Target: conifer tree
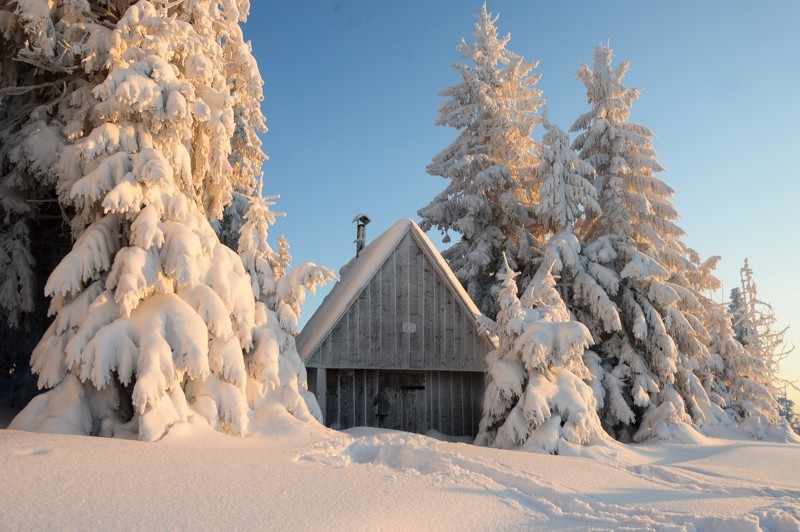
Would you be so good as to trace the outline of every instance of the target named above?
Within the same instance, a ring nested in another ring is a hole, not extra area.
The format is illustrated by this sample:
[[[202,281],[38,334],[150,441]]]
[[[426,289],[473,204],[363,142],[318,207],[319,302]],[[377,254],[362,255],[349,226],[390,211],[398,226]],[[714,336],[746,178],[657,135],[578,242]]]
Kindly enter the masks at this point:
[[[499,37],[496,25],[497,17],[488,12],[485,3],[478,17],[473,43],[467,44],[463,38],[459,48],[465,63],[453,65],[463,78],[459,84],[442,92],[448,100],[441,106],[436,124],[455,128],[460,131],[455,141],[435,157],[427,169],[428,173],[448,180],[447,187],[426,206],[418,211],[424,231],[437,227],[445,235],[444,242],[450,242],[450,232],[459,234],[461,239],[443,253],[456,275],[481,310],[491,316],[496,312],[495,295],[491,292],[497,281],[494,277],[502,262],[501,255],[505,252],[512,267],[527,266],[537,252],[540,236],[530,233],[531,206],[536,203],[535,190],[531,183],[533,167],[537,164],[538,146],[530,135],[540,120],[535,114],[544,101],[535,85],[540,77],[532,71],[537,65],[506,49],[510,36]]]
[[[785,395],[787,386],[798,389],[794,382],[788,381],[780,376],[780,365],[793,351],[795,347],[785,342],[785,335],[789,327],[780,328],[772,306],[758,298],[757,288],[749,262],[746,258],[740,272],[741,287],[731,292],[730,310],[734,318],[734,328],[737,334],[737,338],[751,355],[762,362],[766,369],[766,376],[769,390],[776,397]]]
[[[734,330],[736,335],[736,339],[741,343],[744,343],[744,333],[743,326],[744,322],[743,318],[743,314],[745,306],[743,302],[741,290],[739,287],[734,287],[730,293],[730,299],[728,307],[728,311],[730,312]]]
[[[250,206],[244,217],[245,222],[241,229],[238,249],[239,255],[251,280],[253,293],[257,294],[254,347],[245,358],[249,369],[248,398],[252,408],[257,409],[269,402],[278,402],[298,418],[307,420],[313,417],[321,421],[322,415],[315,397],[307,390],[306,371],[295,345],[300,308],[305,298],[306,291],[315,292],[317,287],[335,278],[333,270],[309,262],[290,270],[289,242],[282,236],[279,240],[279,252],[274,252],[268,243],[269,229],[282,214],[269,210],[277,196],[267,198],[259,196],[250,198]]]
[[[17,2],[13,44],[6,57],[33,66],[15,79],[25,87],[3,80],[31,117],[14,114],[4,131],[13,148],[8,160],[24,182],[49,189],[70,222],[75,244],[48,278],[45,288],[54,320],[30,360],[41,387],[54,389],[37,397],[12,423],[13,428],[106,435],[135,435],[144,440],[158,439],[174,423],[200,416],[217,430],[244,435],[250,418],[248,398],[251,388],[285,398],[283,406],[303,417],[309,417],[297,398],[304,384],[304,370],[295,359],[283,364],[292,327],[270,319],[269,309],[256,301],[253,273],[236,252],[223,244],[211,225],[238,194],[245,199],[254,193],[264,157],[256,133],[264,128],[260,74],[239,26],[247,17],[247,1],[205,0],[154,4],[145,0],[134,2]],[[293,285],[279,296],[296,316],[302,296]],[[299,283],[301,291],[319,281],[319,277]],[[3,103],[9,114],[17,101],[14,96]],[[259,371],[266,356],[270,370]],[[272,334],[274,345],[264,339]]]
[[[62,215],[55,197],[55,169],[64,137],[69,137],[82,117],[66,109],[69,95],[81,91],[88,82],[75,72],[90,71],[97,65],[98,58],[87,51],[91,47],[104,48],[105,34],[89,9],[80,9],[72,1],[51,9],[47,2],[0,2],[0,317],[14,328],[22,326],[24,317],[34,311],[42,287],[35,266],[53,262],[52,253],[62,257],[61,228]],[[71,21],[62,23],[59,17],[67,18]]]
[[[538,222],[544,226],[544,230],[552,234],[567,230],[572,232],[575,224],[585,214],[600,214],[600,208],[597,202],[597,194],[590,180],[594,178],[595,172],[591,165],[580,159],[571,148],[568,135],[557,126],[549,122],[546,111],[543,115],[543,122],[546,132],[543,139],[542,152],[539,165],[535,168],[536,182],[541,186],[538,203],[534,209]]]
[[[702,385],[702,390],[696,390],[696,396],[704,399],[706,395],[711,402],[694,400],[688,404],[692,408],[695,425],[701,426],[736,423],[741,425],[755,437],[762,437],[769,432],[776,432],[780,436],[786,436],[785,427],[781,427],[778,417],[777,405],[768,390],[764,365],[750,355],[737,340],[732,327],[731,316],[727,308],[704,294],[720,289],[722,283],[712,274],[721,257],[715,256],[704,260],[693,250],[689,249],[688,257],[694,268],[686,271],[685,277],[676,274],[672,276],[676,289],[685,295],[681,301],[697,301],[701,307],[692,309],[690,316],[697,316],[700,321],[694,328],[702,334],[702,340],[707,349],[708,356],[691,360],[692,368],[682,368],[681,378],[686,381],[687,370],[691,369]],[[692,386],[697,387],[697,380],[691,379]],[[686,297],[686,290],[690,291],[691,297]]]
[[[709,349],[711,356],[711,364],[705,368],[704,388],[717,406],[726,412],[730,420],[748,430],[754,437],[761,438],[776,429],[786,435],[786,424],[780,422],[779,406],[769,390],[766,368],[762,362],[749,354],[736,339],[729,314],[723,305],[705,299],[704,304],[706,311],[704,322],[711,338]]]
[[[596,215],[600,213],[596,191],[590,181],[595,175],[593,167],[579,158],[569,144],[569,137],[564,131],[548,121],[545,114],[544,124],[546,133],[543,139],[541,161],[534,171],[536,183],[540,184],[538,204],[534,208],[535,222],[547,239],[542,255],[547,260],[548,255],[554,263],[554,274],[560,275],[561,296],[581,322],[593,325],[597,330],[610,331],[620,330],[620,323],[617,309],[605,292],[615,286],[616,278],[611,277],[612,286],[605,285],[609,278],[602,269],[587,259],[583,254],[575,226],[587,215]],[[586,268],[594,268],[593,275]]]
[[[584,160],[593,166],[596,172],[593,183],[597,190],[601,213],[582,222],[579,229],[587,243],[584,252],[591,262],[586,270],[603,273],[608,294],[619,309],[622,327],[611,335],[593,326],[593,332],[600,342],[595,346],[602,360],[605,401],[603,419],[607,429],[616,437],[641,439],[653,436],[668,437],[670,424],[701,420],[702,411],[710,407],[710,402],[693,370],[694,361],[708,358],[708,351],[702,340],[703,332],[699,318],[692,313],[701,309],[695,294],[675,281],[693,269],[682,241],[683,231],[674,223],[679,214],[669,200],[675,192],[654,175],[663,170],[657,161],[650,130],[629,120],[631,109],[640,92],[622,84],[630,63],[623,62],[615,70],[611,67],[613,51],[604,45],[595,49],[593,70],[584,64],[577,75],[586,87],[590,109],[573,124],[572,130],[579,133],[573,144]]]
[[[792,429],[796,434],[800,434],[800,414],[795,412],[795,402],[787,397],[785,396],[778,398],[781,416],[785,418]]]

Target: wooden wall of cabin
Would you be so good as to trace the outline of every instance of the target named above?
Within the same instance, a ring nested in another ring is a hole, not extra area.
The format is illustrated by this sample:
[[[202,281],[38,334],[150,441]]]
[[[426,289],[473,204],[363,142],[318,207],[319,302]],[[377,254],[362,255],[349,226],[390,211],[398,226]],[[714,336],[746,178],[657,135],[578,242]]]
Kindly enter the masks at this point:
[[[486,338],[478,334],[468,311],[457,299],[439,272],[409,233],[401,241],[369,283],[365,287],[328,334],[305,361],[307,367],[336,368],[370,368],[431,370],[485,371],[485,355],[492,347]]]
[[[481,417],[484,389],[484,372],[422,371],[400,371],[372,369],[326,369],[308,368],[309,389],[319,398],[327,426],[337,429],[343,429],[358,426],[378,427],[425,434],[430,428],[454,436],[476,436]]]

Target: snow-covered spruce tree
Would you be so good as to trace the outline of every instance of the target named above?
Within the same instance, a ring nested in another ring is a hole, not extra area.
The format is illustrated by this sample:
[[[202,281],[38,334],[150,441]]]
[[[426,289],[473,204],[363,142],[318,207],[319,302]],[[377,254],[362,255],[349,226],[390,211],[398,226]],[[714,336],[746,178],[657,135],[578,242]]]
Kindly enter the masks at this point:
[[[770,391],[775,397],[785,395],[787,387],[798,389],[795,383],[780,376],[780,365],[793,351],[795,347],[786,342],[785,335],[789,327],[779,327],[773,308],[769,303],[761,301],[758,297],[756,284],[753,279],[753,273],[748,261],[746,258],[740,272],[741,287],[731,292],[730,310],[734,318],[734,327],[738,339],[749,353],[763,363],[766,369],[767,384]]]
[[[787,397],[785,396],[778,398],[780,408],[780,413],[783,418],[787,420],[788,423],[796,434],[800,434],[800,414],[796,413],[795,408],[795,402]]]
[[[686,271],[686,276],[673,275],[674,282],[684,288],[692,291],[701,307],[692,311],[702,321],[696,328],[703,333],[703,340],[708,349],[709,357],[692,360],[694,372],[712,403],[696,403],[691,406],[699,411],[704,425],[736,423],[759,439],[768,435],[782,438],[790,438],[788,428],[779,419],[778,405],[767,388],[766,366],[750,355],[736,338],[731,321],[732,317],[725,305],[715,302],[704,293],[721,289],[721,282],[712,274],[720,258],[716,256],[702,261],[694,250],[689,249],[688,257],[694,268]]]
[[[706,299],[702,301],[706,309],[704,321],[711,337],[710,351],[715,361],[714,370],[709,372],[705,384],[712,398],[723,407],[733,421],[739,424],[757,438],[769,437],[796,441],[797,437],[792,432],[790,422],[782,415],[780,398],[785,396],[787,387],[795,385],[791,382],[782,380],[778,375],[780,360],[792,350],[783,343],[782,333],[773,336],[771,327],[776,323],[770,307],[761,307],[749,265],[746,260],[741,272],[742,287],[732,294],[732,300],[728,307]],[[752,351],[750,345],[743,345],[742,340],[759,338],[762,331],[765,342],[760,341]],[[761,308],[766,308],[767,320],[759,321]],[[772,358],[771,354],[776,355],[777,360]]]
[[[602,438],[603,431],[596,411],[597,405],[592,388],[584,382],[592,377],[581,356],[592,341],[591,334],[580,322],[573,321],[556,288],[552,270],[555,261],[553,256],[546,258],[531,282],[526,298],[533,306],[525,308],[517,296],[516,274],[506,262],[498,275],[501,285],[498,295],[499,310],[496,322],[482,317],[482,326],[498,339],[498,347],[487,356],[489,377],[484,402],[484,414],[476,443],[504,448],[518,448],[557,453],[565,443],[581,445]]]
[[[153,4],[145,0],[132,4],[125,2],[59,2],[54,6],[41,2],[18,3],[17,16],[30,43],[17,51],[18,56],[36,65],[43,62],[54,79],[70,78],[54,85],[68,90],[44,106],[48,114],[22,140],[30,159],[49,157],[48,179],[70,220],[75,242],[72,250],[51,274],[45,287],[55,319],[30,360],[42,386],[54,389],[38,397],[11,423],[14,428],[107,435],[136,434],[145,441],[159,438],[172,424],[198,415],[218,430],[243,435],[248,427],[248,380],[268,377],[261,369],[265,350],[274,358],[271,368],[280,367],[281,350],[265,345],[268,317],[254,297],[253,281],[239,256],[220,242],[209,221],[220,218],[234,191],[253,193],[263,157],[255,132],[264,124],[257,105],[261,99],[260,76],[238,23],[246,18],[247,2],[210,0]],[[278,390],[281,383],[273,378],[257,385]],[[38,153],[36,134],[52,141],[40,144],[47,154]],[[297,369],[295,383],[302,387],[302,369]]]
[[[98,23],[104,15],[76,8],[73,2],[59,2],[57,6],[35,1],[18,2],[0,1],[0,323],[0,339],[5,347],[0,350],[0,402],[21,406],[36,393],[35,381],[27,370],[34,338],[40,338],[50,321],[47,317],[47,301],[43,294],[44,279],[71,247],[69,229],[56,198],[55,183],[55,167],[60,149],[64,142],[62,129],[73,114],[65,110],[68,95],[84,86],[96,63],[87,51],[91,47],[102,48],[102,29]],[[114,7],[104,12],[114,16]]]
[[[35,267],[63,257],[62,217],[55,198],[55,168],[59,151],[64,142],[62,130],[73,113],[61,111],[69,92],[79,90],[86,83],[78,71],[92,69],[97,63],[83,51],[90,46],[102,47],[92,13],[77,8],[73,2],[61,2],[51,10],[47,2],[23,2],[1,1],[0,6],[0,318],[15,328],[22,325],[22,318],[34,311],[41,288]],[[66,45],[70,41],[77,46]]]
[[[663,170],[657,161],[650,130],[629,120],[632,105],[640,91],[624,86],[623,78],[629,67],[627,61],[612,69],[612,50],[604,45],[595,49],[593,70],[584,64],[577,75],[586,87],[590,109],[573,124],[572,131],[580,132],[573,144],[583,159],[594,167],[596,175],[593,180],[602,212],[580,224],[579,231],[586,243],[584,253],[591,263],[586,269],[607,288],[608,294],[619,309],[622,327],[612,335],[589,324],[599,342],[595,347],[602,361],[605,396],[602,418],[606,429],[617,438],[669,437],[671,424],[686,422],[701,424],[705,421],[704,412],[714,408],[695,372],[697,361],[709,359],[702,324],[694,312],[702,312],[694,292],[674,281],[693,268],[681,239],[684,232],[674,223],[679,214],[669,200],[675,192],[654,175]]]
[[[282,405],[298,418],[307,420],[313,417],[321,421],[322,415],[315,397],[307,389],[305,368],[296,349],[295,342],[300,311],[307,290],[314,292],[317,287],[336,278],[332,270],[307,262],[290,270],[289,244],[284,237],[280,236],[278,252],[273,251],[267,242],[270,226],[274,225],[277,216],[284,215],[269,210],[277,196],[264,198],[260,196],[250,197],[250,206],[244,217],[245,222],[240,231],[238,252],[251,278],[253,293],[257,294],[256,314],[255,347],[248,356],[250,375],[248,396],[251,407],[258,409],[271,402]]]
[[[580,159],[577,154],[570,146],[568,134],[548,121],[545,116],[544,124],[546,129],[540,163],[534,170],[536,181],[541,186],[538,192],[539,202],[534,208],[535,222],[541,226],[540,232],[546,235],[547,241],[542,254],[554,261],[554,274],[558,274],[560,279],[558,284],[561,295],[568,307],[577,314],[578,320],[597,330],[607,332],[620,330],[620,321],[616,305],[609,298],[606,291],[614,291],[617,285],[617,277],[584,256],[574,226],[588,215],[596,215],[600,212],[596,191],[590,181],[595,175],[592,166]]]
[[[557,234],[563,231],[573,232],[575,223],[583,217],[584,213],[599,214],[600,210],[597,200],[597,193],[590,181],[596,174],[591,165],[582,160],[571,147],[568,135],[557,126],[549,121],[545,110],[541,119],[546,131],[543,140],[539,165],[533,170],[540,188],[538,196],[539,200],[534,210],[538,221],[549,234]]]
[[[734,287],[730,293],[730,298],[728,306],[737,340],[742,344],[744,339],[743,322],[744,322],[743,315],[745,306],[742,297],[741,287]]]
[[[455,128],[460,131],[455,141],[435,157],[427,169],[428,173],[449,180],[448,187],[418,212],[423,230],[438,228],[445,235],[444,242],[450,242],[450,231],[459,234],[461,239],[443,253],[456,275],[481,310],[490,317],[496,313],[496,298],[492,288],[497,282],[494,276],[502,262],[501,255],[505,251],[512,267],[529,264],[537,249],[537,236],[530,233],[530,206],[535,203],[534,187],[530,184],[532,168],[537,164],[538,145],[530,136],[539,119],[535,114],[544,101],[535,86],[540,76],[532,73],[537,64],[529,62],[506,49],[510,36],[499,38],[496,26],[497,17],[489,13],[484,5],[478,16],[473,44],[467,44],[463,39],[459,47],[465,63],[453,65],[462,77],[461,83],[440,93],[448,99],[440,108],[436,124]]]
[[[705,367],[705,372],[702,377],[704,387],[715,404],[726,412],[730,419],[758,439],[769,435],[787,437],[791,435],[785,422],[781,421],[778,403],[769,391],[766,367],[761,361],[750,355],[736,338],[731,321],[731,317],[724,305],[705,299],[703,303],[705,310],[703,320],[710,337],[711,364]]]

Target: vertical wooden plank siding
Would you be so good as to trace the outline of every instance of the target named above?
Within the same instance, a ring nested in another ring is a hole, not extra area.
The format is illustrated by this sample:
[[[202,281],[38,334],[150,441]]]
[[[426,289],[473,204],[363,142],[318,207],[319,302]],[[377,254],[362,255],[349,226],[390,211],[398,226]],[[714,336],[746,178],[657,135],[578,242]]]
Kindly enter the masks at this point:
[[[422,306],[423,307],[422,328],[424,336],[421,357],[421,367],[426,367],[431,368],[435,366],[426,362],[432,360],[434,355],[434,350],[433,333],[436,316],[433,297],[434,293],[435,279],[434,273],[424,256],[422,258],[423,268],[424,290]]]
[[[396,289],[397,312],[395,325],[397,344],[396,361],[394,367],[405,368],[409,368],[408,353],[409,353],[410,335],[402,330],[404,323],[408,322],[409,318],[409,267],[408,263],[409,255],[409,240],[407,235],[400,242],[394,252],[395,257],[396,279],[397,291]]]
[[[446,362],[446,353],[445,336],[444,331],[446,327],[445,298],[445,293],[443,283],[437,283],[436,290],[436,305],[435,309],[437,322],[435,333],[436,345],[435,350],[436,354],[433,368],[440,369],[447,367]]]
[[[364,401],[362,383],[364,370],[355,369],[354,372],[353,384],[354,406],[354,418],[353,426],[365,426],[365,411],[363,407]]]
[[[424,353],[429,366],[433,369],[438,368],[439,352],[440,347],[438,333],[441,322],[441,315],[438,308],[438,292],[439,284],[436,279],[433,270],[431,270],[433,282],[431,288],[431,299],[428,303],[430,307],[432,316],[428,319],[431,323],[431,337],[429,341],[431,347],[431,351]]]
[[[430,383],[431,393],[430,391],[431,402],[430,427],[436,430],[442,432],[441,423],[441,415],[439,394],[440,392],[440,379],[441,373],[435,371],[431,373],[432,377]]]
[[[440,396],[442,401],[441,405],[442,415],[442,431],[446,434],[454,434],[453,417],[452,392],[452,375],[448,374],[442,375],[442,387]]]
[[[473,331],[473,327],[471,327],[469,323],[465,323],[465,327],[466,333],[468,339],[466,353],[465,352],[466,364],[467,368],[473,368],[478,367],[476,359],[476,340],[478,339]]]
[[[368,363],[367,366],[376,367],[380,367],[381,355],[381,311],[381,287],[379,278],[376,276],[369,284],[370,299],[369,312],[369,329],[368,333],[369,337],[368,348],[366,359]]]
[[[447,350],[446,367],[449,368],[453,368],[457,367],[455,339],[455,305],[449,292],[446,295],[446,306],[445,311],[447,319],[445,333]]]
[[[396,345],[395,316],[394,312],[395,300],[394,252],[383,266],[381,273],[382,274],[381,285],[381,311],[380,315],[381,325],[381,352],[380,367],[391,367]]]
[[[463,396],[464,401],[462,406],[464,419],[464,433],[474,434],[476,432],[473,426],[474,422],[472,412],[472,403],[473,403],[471,395],[472,391],[472,375],[468,373],[461,373]]]
[[[474,339],[471,333],[472,327],[469,326],[469,321],[465,319],[463,323],[463,332],[465,340],[463,359],[464,361],[464,369],[475,367],[474,354]]]
[[[327,389],[327,395],[321,403],[325,403],[326,425],[343,429],[355,426],[379,426],[402,430],[412,430],[422,433],[432,429],[451,435],[476,435],[481,417],[485,375],[479,372],[426,371],[419,374],[424,377],[424,389],[404,387],[402,375],[409,375],[390,370],[327,370],[326,374],[318,372],[316,381],[319,390]],[[377,409],[375,398],[385,387],[390,406],[384,418],[376,417]]]
[[[464,430],[463,423],[463,417],[462,408],[463,400],[461,386],[461,377],[460,373],[454,373],[451,378],[452,387],[451,388],[451,403],[453,422],[452,432],[461,434]]]
[[[318,390],[317,385],[317,368],[307,368],[307,381],[308,391],[316,395]]]
[[[472,405],[474,425],[474,432],[477,434],[479,428],[479,424],[483,413],[483,402],[485,386],[485,380],[486,378],[484,373],[473,373],[472,390]]]
[[[351,380],[347,375],[348,370],[340,369],[337,374],[337,379],[338,409],[337,416],[339,429],[352,426],[352,419],[349,415],[352,396],[352,391],[349,385]]]
[[[416,332],[409,334],[409,368],[424,368],[424,361],[422,354],[422,347],[424,343],[424,308],[422,301],[424,290],[424,276],[422,251],[414,242],[409,239],[409,316],[408,321],[414,325]]]
[[[344,323],[342,319],[334,327],[330,335],[331,348],[330,359],[326,365],[328,367],[340,367],[339,357],[343,356],[346,352],[346,346],[343,340]]]
[[[320,360],[322,361],[321,367],[330,367],[332,361],[331,354],[332,334],[329,334],[322,343],[321,348]]]
[[[324,412],[324,421],[327,426],[332,426],[336,423],[338,423],[338,406],[337,397],[335,396],[337,383],[338,381],[337,370],[327,370],[326,395],[326,408]]]
[[[341,375],[341,371],[337,371],[336,385],[335,392],[336,403],[335,416],[333,419],[335,419],[335,427],[340,429],[347,426],[343,424],[342,415],[342,404],[343,400],[342,398]]]
[[[369,290],[364,289],[358,299],[358,313],[357,336],[357,342],[358,362],[355,367],[365,367],[370,365],[369,339],[370,321],[370,313]]]
[[[445,373],[440,373],[438,396],[439,400],[440,422],[440,431],[446,434],[452,434],[452,417],[450,395],[450,387],[451,376]]]
[[[376,407],[375,406],[374,400],[379,391],[377,384],[378,370],[366,370],[365,375],[365,404],[367,413],[366,420],[366,426],[373,427],[377,427]]]
[[[347,314],[347,354],[341,361],[346,364],[342,367],[356,367],[359,365],[357,348],[358,336],[358,299],[356,299],[352,305],[350,310]]]
[[[464,405],[466,397],[464,397],[464,374],[460,372],[453,375],[453,431],[464,435],[467,431],[466,426],[466,421],[464,418]]]
[[[463,326],[463,317],[460,306],[454,300],[454,352],[453,369],[463,369],[465,364],[464,353],[464,340],[462,336]]]

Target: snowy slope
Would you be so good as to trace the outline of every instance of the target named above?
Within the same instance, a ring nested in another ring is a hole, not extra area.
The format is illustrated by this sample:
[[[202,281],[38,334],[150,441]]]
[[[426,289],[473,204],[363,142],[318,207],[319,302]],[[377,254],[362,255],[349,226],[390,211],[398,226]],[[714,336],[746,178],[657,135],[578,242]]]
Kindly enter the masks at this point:
[[[0,430],[0,466],[5,480],[0,485],[0,528],[7,530],[56,528],[63,529],[269,529],[273,530],[480,529],[600,529],[797,530],[800,526],[800,445],[698,437],[696,444],[601,445],[582,449],[583,457],[554,456],[481,448],[461,443],[448,443],[413,434],[361,429],[342,434],[282,416],[270,434],[241,438],[222,435],[196,425],[174,427],[163,440],[154,443]]]

